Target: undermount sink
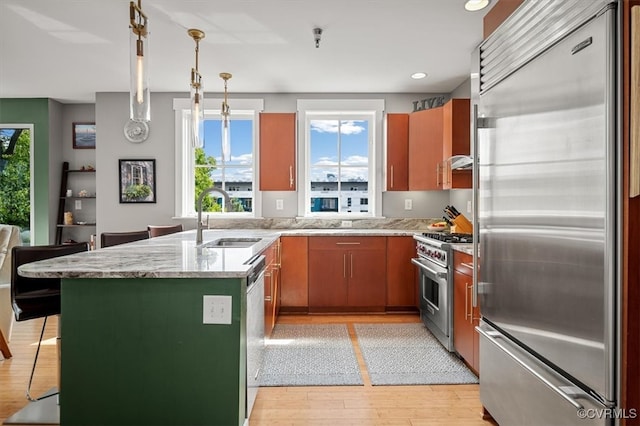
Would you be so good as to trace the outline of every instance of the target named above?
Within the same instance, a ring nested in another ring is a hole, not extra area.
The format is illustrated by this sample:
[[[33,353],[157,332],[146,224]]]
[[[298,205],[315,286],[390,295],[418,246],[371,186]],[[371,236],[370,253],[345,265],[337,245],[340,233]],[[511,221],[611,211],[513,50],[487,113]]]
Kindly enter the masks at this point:
[[[209,248],[245,248],[250,247],[260,241],[261,241],[261,238],[221,238],[202,244],[201,248],[202,247]]]

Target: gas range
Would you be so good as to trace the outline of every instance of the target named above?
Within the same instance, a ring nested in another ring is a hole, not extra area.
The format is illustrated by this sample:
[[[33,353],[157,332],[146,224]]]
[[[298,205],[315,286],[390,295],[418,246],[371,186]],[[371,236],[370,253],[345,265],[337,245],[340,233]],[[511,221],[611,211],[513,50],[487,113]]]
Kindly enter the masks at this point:
[[[425,238],[436,240],[441,242],[452,243],[452,244],[459,243],[473,243],[473,235],[471,234],[456,233],[438,232],[428,233],[417,234]]]
[[[471,243],[473,238],[470,234],[440,233],[416,233],[413,237],[416,241],[417,257],[410,261],[418,267],[418,285],[420,297],[420,315],[424,324],[447,350],[454,352],[453,337],[453,261],[452,248],[457,244]]]
[[[421,258],[428,260],[448,269],[451,254],[450,245],[455,244],[472,243],[472,234],[447,233],[439,232],[437,233],[428,233],[414,234],[413,238],[417,241],[416,246],[417,255]]]

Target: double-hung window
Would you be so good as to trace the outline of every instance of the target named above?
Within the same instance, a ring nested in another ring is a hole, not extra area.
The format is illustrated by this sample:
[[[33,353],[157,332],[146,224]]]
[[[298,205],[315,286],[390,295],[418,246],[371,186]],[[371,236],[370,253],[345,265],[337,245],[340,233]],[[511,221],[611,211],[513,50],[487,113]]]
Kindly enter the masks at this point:
[[[219,107],[223,100],[205,99],[205,135],[203,148],[193,148],[190,144],[190,112],[188,100],[174,100],[174,107],[176,114],[176,128],[179,129],[176,139],[176,180],[179,184],[176,188],[176,215],[182,217],[196,215],[196,201],[203,190],[212,186],[225,191],[230,195],[231,205],[226,206],[224,197],[219,192],[213,192],[207,197],[203,199],[202,208],[203,213],[221,216],[255,217],[260,213],[255,211],[260,206],[256,182],[256,142],[258,115],[262,108],[262,100],[241,99],[229,102],[231,108],[230,123],[230,152],[227,157],[223,156],[221,128],[222,120]]]
[[[379,216],[381,211],[381,154],[382,144],[381,125],[384,102],[380,100],[298,100],[298,109],[304,121],[304,127],[300,149],[304,157],[304,166],[305,186],[299,204],[304,210],[305,216]]]

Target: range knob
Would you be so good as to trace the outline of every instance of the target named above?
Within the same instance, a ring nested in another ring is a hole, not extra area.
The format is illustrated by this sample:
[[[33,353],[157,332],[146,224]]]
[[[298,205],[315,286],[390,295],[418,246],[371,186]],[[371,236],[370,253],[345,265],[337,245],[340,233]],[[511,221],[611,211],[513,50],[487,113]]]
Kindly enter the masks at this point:
[[[442,255],[440,252],[435,252],[434,255],[435,258],[440,259],[441,259]]]

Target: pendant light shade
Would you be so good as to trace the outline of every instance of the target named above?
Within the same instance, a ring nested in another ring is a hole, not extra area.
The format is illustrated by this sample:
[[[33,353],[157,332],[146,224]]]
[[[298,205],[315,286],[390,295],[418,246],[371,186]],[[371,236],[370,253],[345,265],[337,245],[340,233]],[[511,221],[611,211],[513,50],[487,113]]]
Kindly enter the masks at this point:
[[[223,72],[219,74],[224,81],[224,97],[221,109],[221,113],[222,121],[221,125],[222,157],[224,162],[231,161],[231,150],[230,143],[231,139],[230,118],[229,120],[230,110],[228,103],[228,97],[227,84],[229,79],[232,78],[232,74]]]
[[[204,31],[196,29],[189,29],[188,33],[194,40],[196,44],[195,51],[195,66],[191,71],[190,95],[191,113],[191,145],[195,148],[200,148],[204,147],[204,92],[201,74],[199,72],[199,41],[205,37]]]
[[[130,26],[131,30],[130,35],[130,120],[147,122],[150,121],[150,95],[148,74],[149,52],[149,22],[147,17],[142,10],[141,0],[138,0],[137,4],[131,0],[130,5]]]

